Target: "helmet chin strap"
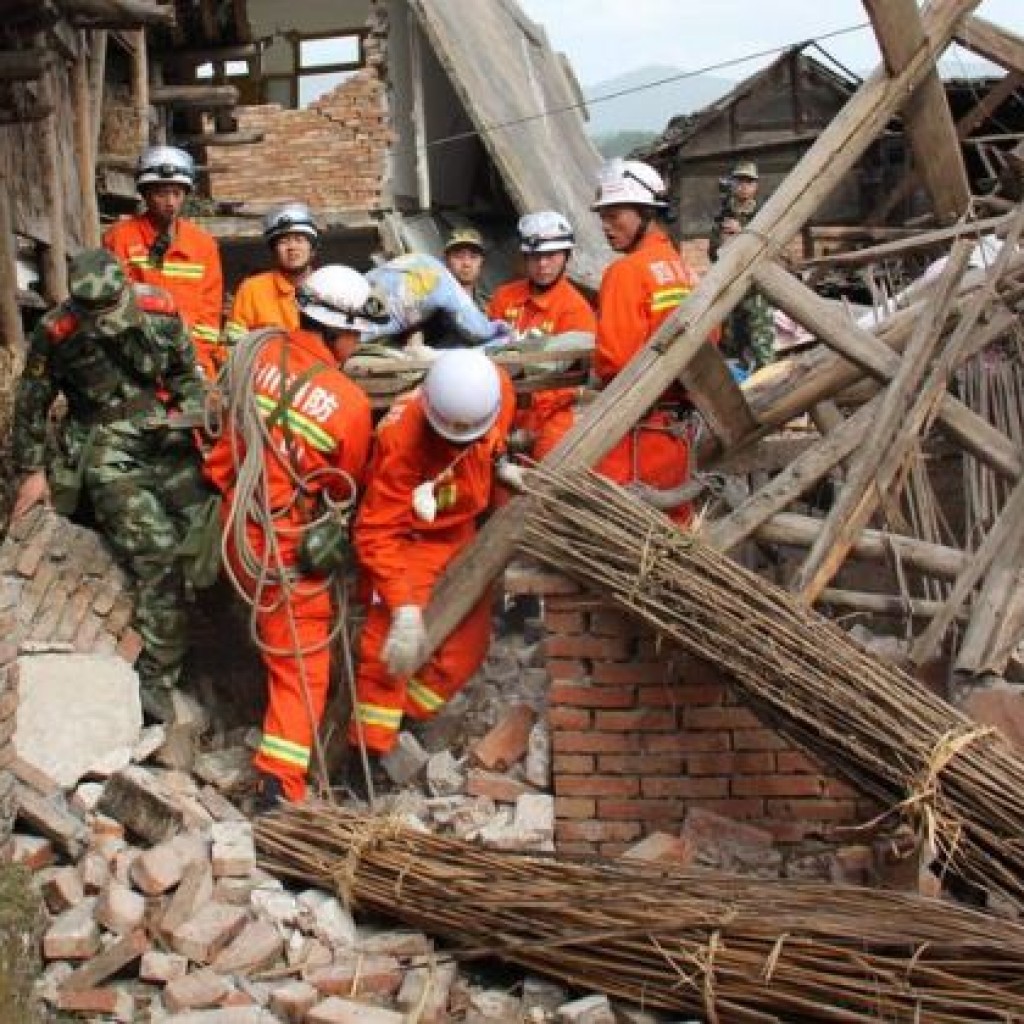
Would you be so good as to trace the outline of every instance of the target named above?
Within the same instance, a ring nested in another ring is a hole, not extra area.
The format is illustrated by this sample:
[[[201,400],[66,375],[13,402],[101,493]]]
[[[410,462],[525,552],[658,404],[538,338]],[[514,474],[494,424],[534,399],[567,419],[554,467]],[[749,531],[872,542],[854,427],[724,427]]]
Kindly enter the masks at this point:
[[[640,218],[640,222],[629,243],[625,250],[630,253],[636,249],[646,234],[650,226],[654,219],[654,211],[645,207],[637,207]]]

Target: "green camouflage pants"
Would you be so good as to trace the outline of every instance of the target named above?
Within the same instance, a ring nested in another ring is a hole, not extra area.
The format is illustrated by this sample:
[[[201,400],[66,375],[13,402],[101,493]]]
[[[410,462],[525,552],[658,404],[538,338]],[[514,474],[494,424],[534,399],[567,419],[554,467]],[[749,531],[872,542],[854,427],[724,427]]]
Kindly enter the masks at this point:
[[[84,467],[84,486],[92,505],[97,525],[132,578],[135,590],[135,626],[144,644],[137,666],[143,691],[168,690],[178,682],[187,646],[184,573],[179,547],[193,519],[210,495],[201,475],[199,458],[188,432],[150,429],[124,422],[98,427]]]

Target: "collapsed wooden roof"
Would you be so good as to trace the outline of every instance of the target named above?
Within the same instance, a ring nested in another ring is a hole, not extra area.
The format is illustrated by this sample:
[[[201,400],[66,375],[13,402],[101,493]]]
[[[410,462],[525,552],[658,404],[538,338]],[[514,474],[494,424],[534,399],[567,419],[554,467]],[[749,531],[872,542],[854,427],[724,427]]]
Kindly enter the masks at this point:
[[[864,0],[885,61],[855,93],[741,235],[733,241],[690,296],[592,406],[546,461],[553,469],[593,465],[627,434],[671,383],[681,379],[708,421],[718,453],[702,452],[705,469],[717,458],[741,455],[764,436],[803,412],[815,413],[823,432],[804,454],[721,519],[704,527],[705,540],[725,551],[766,529],[779,538],[778,518],[799,497],[845,460],[845,483],[824,519],[799,524],[808,554],[789,584],[799,601],[820,603],[840,567],[854,553],[915,549],[922,539],[892,514],[923,445],[936,428],[1013,489],[974,551],[938,551],[943,576],[953,583],[921,618],[910,656],[917,664],[931,657],[976,587],[960,652],[960,666],[969,671],[999,670],[1009,655],[1004,628],[1024,599],[1016,580],[1024,562],[1019,522],[1024,500],[1024,464],[1018,444],[949,392],[953,371],[1018,324],[1024,259],[1017,245],[1024,222],[1024,208],[1018,201],[1001,224],[977,224],[960,147],[935,62],[954,38],[1017,74],[1024,72],[1024,39],[971,14],[979,0],[938,0],[920,12],[914,0]],[[779,254],[897,112],[904,114],[916,168],[930,196],[936,220],[957,225],[947,271],[909,304],[867,328],[839,314],[779,262]],[[782,365],[791,373],[781,387],[737,386],[708,336],[754,287],[825,343],[833,354]],[[427,616],[433,646],[459,622],[514,551],[523,524],[537,499],[519,497],[492,519],[437,589]],[[974,237],[997,226],[1006,236],[1000,255],[972,274],[964,273]],[[878,393],[848,418],[829,401],[843,387],[863,379],[878,382]],[[883,538],[868,529],[878,515],[887,523]]]

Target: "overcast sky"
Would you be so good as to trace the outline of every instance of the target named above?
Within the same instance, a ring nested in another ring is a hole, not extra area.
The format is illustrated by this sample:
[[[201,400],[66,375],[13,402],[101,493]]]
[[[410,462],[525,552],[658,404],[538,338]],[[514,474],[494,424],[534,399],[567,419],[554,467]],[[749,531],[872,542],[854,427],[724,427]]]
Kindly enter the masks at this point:
[[[554,48],[568,54],[581,84],[590,85],[649,64],[664,64],[690,71],[866,22],[865,10],[859,0],[519,0],[530,17],[544,25]],[[826,42],[822,45],[849,67],[859,71],[871,69],[877,62],[878,53],[870,27]],[[1024,36],[1024,0],[984,0],[976,12]],[[739,81],[767,62],[768,58],[712,73]],[[948,55],[975,64],[978,58],[954,46]]]

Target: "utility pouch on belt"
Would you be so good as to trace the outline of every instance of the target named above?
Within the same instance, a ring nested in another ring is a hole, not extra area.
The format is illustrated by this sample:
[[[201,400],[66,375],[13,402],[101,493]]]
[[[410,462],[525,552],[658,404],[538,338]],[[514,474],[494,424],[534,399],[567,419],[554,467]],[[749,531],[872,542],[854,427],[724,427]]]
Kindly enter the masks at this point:
[[[213,495],[193,511],[189,528],[178,549],[178,554],[182,558],[185,577],[194,589],[206,589],[216,582],[221,569],[222,531],[220,511],[222,498],[218,495]]]
[[[96,431],[95,426],[90,429],[83,442],[76,450],[61,452],[49,467],[49,481],[52,505],[57,514],[66,517],[72,516],[78,507],[84,480],[85,470],[94,442]]]

